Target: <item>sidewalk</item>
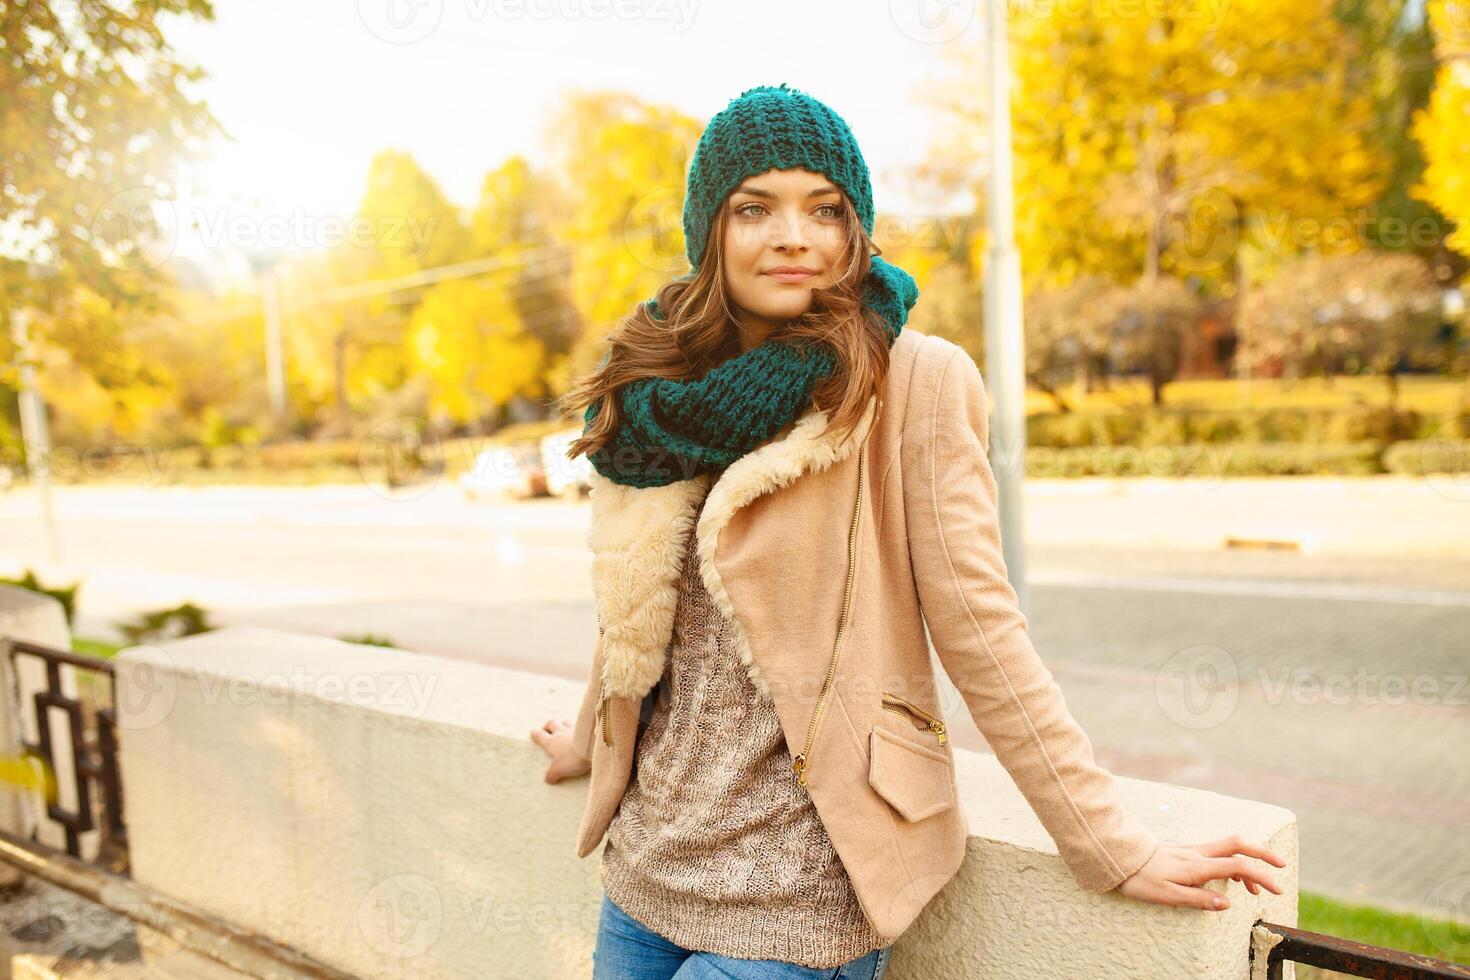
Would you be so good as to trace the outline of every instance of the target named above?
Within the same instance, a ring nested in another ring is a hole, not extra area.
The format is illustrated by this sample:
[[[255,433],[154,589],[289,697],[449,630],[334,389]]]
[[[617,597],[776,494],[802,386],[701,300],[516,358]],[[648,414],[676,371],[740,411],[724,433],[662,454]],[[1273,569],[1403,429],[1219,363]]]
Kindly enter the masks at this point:
[[[1028,481],[1024,501],[1028,544],[1205,550],[1221,549],[1231,537],[1246,542],[1286,542],[1305,553],[1470,556],[1470,481],[1449,476],[1379,476],[1359,478],[1323,477],[1235,478],[1224,479],[1104,478]]]

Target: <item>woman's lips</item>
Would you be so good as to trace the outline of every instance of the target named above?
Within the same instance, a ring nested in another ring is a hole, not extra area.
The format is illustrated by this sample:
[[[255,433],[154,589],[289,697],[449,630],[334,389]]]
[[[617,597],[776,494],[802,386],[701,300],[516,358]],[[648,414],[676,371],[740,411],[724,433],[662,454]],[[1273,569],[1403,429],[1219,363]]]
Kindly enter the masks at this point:
[[[782,283],[801,283],[815,276],[815,272],[767,272],[766,276]]]

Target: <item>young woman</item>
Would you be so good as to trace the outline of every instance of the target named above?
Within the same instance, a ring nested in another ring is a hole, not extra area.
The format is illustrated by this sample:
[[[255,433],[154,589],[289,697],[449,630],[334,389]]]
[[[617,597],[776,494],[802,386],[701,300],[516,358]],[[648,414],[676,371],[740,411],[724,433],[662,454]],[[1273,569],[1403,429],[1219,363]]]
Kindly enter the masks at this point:
[[[983,384],[973,360],[956,344],[903,327],[918,294],[911,276],[877,256],[869,173],[848,125],[824,103],[785,85],[748,89],[709,122],[692,159],[682,220],[692,272],[663,286],[616,329],[600,368],[568,393],[568,404],[586,407],[584,436],[569,451],[587,453],[595,470],[589,538],[599,630],[587,692],[575,721],[551,719],[531,736],[549,754],[548,783],[592,772],[576,853],[586,857],[603,839],[601,919],[594,958],[596,978],[882,977],[894,941],[961,865],[967,838],[928,640],[988,743],[1035,811],[1080,887],[1168,905],[1223,909],[1223,898],[1202,884],[1225,877],[1280,893],[1251,857],[1285,866],[1274,853],[1234,837],[1193,845],[1163,844],[1115,800],[1112,784],[1031,643],[1002,559]]]

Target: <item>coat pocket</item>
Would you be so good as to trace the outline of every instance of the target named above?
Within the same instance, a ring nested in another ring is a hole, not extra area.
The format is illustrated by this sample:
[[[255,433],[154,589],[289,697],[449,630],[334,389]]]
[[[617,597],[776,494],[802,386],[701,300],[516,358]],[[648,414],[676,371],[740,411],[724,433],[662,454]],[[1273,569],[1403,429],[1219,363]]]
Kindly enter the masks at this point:
[[[946,753],[876,724],[870,733],[870,759],[868,779],[871,787],[909,822],[916,822],[942,812],[955,804],[956,794],[951,759]]]

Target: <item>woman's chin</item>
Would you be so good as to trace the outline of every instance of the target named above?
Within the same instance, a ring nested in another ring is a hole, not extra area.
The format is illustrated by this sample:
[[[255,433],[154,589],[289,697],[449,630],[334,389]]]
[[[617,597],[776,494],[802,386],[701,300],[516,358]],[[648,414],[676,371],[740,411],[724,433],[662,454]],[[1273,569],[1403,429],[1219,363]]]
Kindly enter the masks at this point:
[[[811,308],[811,294],[809,289],[799,289],[799,287],[791,287],[792,296],[780,297],[766,303],[757,311],[760,316],[768,320],[781,321],[793,319],[806,313]]]

